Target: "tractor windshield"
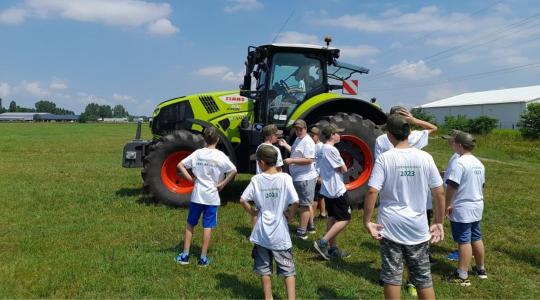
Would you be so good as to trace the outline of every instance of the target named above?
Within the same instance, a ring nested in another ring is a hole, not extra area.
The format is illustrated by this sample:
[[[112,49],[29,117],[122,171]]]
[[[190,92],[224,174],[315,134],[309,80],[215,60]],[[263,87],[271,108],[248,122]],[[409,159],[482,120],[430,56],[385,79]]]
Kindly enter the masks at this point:
[[[273,58],[272,68],[270,81],[268,118],[272,123],[279,124],[285,124],[288,117],[300,102],[302,102],[310,92],[320,87],[323,83],[323,78],[322,65],[320,60],[300,53],[276,53]]]
[[[369,71],[368,69],[358,66],[346,63],[336,61],[333,65],[328,66],[328,77],[332,79],[340,81],[349,79],[354,73],[363,73],[367,74]]]

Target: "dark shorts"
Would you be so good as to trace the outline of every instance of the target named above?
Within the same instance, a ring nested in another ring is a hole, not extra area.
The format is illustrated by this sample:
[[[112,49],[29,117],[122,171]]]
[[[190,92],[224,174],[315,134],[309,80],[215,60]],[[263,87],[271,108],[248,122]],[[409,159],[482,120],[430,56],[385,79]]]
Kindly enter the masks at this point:
[[[315,196],[314,201],[318,201],[319,199],[324,198],[320,193],[321,185],[321,184],[317,182],[315,188]]]
[[[314,179],[302,181],[294,181],[293,184],[296,191],[299,197],[299,206],[310,206],[313,204],[313,200],[315,195],[315,187],[317,179],[315,177]]]
[[[252,257],[254,261],[253,270],[256,274],[263,276],[272,274],[273,266],[273,261],[277,262],[276,263],[277,274],[287,277],[296,275],[294,262],[292,253],[292,249],[284,250],[271,250],[258,245],[254,245],[252,252]]]
[[[403,266],[404,260],[409,270],[409,281],[417,288],[427,288],[432,287],[431,265],[430,264],[428,251],[429,247],[429,241],[415,245],[403,245],[384,238],[380,241],[381,249],[381,255],[382,267],[380,277],[380,281],[384,284],[400,286],[402,284]]]
[[[450,222],[451,225],[453,240],[459,244],[467,244],[478,241],[482,239],[480,227],[480,221],[469,223],[465,223],[453,222]]]
[[[217,214],[218,206],[207,205],[196,203],[190,202],[187,222],[192,226],[196,226],[202,213],[202,218],[203,228],[215,228],[217,225]]]
[[[351,220],[351,209],[348,203],[347,198],[347,192],[345,194],[337,198],[326,198],[325,202],[326,204],[326,209],[328,213],[328,217],[333,217],[337,221],[347,221]]]

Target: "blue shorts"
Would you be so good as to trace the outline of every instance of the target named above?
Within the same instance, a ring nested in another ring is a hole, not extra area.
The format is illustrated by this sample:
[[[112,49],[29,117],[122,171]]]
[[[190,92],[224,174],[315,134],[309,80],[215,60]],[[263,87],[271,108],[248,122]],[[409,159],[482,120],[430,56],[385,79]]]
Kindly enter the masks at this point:
[[[450,221],[452,231],[452,235],[455,242],[459,244],[467,244],[478,241],[482,239],[480,228],[480,221],[469,223],[462,223]]]
[[[190,202],[187,222],[192,226],[197,226],[199,218],[202,213],[203,217],[202,220],[203,228],[215,228],[217,224],[217,214],[218,206],[208,205]]]

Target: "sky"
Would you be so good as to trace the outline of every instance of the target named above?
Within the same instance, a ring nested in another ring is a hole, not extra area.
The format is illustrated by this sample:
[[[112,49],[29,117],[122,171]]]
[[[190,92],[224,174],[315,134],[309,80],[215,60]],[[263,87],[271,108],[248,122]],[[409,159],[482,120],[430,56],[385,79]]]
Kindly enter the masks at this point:
[[[197,1],[103,0],[2,0],[0,4],[0,95],[6,108],[11,100],[24,107],[33,107],[38,100],[52,100],[59,107],[81,113],[87,104],[93,102],[102,105],[123,105],[131,115],[150,115],[157,104],[165,100],[195,93],[238,89],[242,79],[247,48],[272,42],[322,44],[324,37],[330,35],[333,39],[332,46],[341,49],[341,60],[371,69],[369,74],[355,77],[359,80],[359,97],[368,100],[374,96],[386,111],[395,104],[411,107],[467,92],[535,85],[540,84],[540,2],[533,0],[477,1],[371,1],[349,0],[219,0]]]

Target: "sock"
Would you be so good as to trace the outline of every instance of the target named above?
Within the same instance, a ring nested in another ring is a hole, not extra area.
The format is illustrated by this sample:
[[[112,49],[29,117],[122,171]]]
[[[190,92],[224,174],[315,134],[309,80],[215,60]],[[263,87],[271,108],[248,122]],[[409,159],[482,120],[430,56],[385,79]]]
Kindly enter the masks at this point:
[[[189,255],[189,250],[183,250],[183,253],[187,255]]]
[[[320,244],[322,244],[324,246],[328,246],[328,241],[322,238],[320,240]]]
[[[484,265],[476,265],[476,269],[479,270],[485,270],[485,269]]]
[[[206,260],[207,258],[207,256],[205,255],[201,255],[200,258],[202,260]]]
[[[297,228],[297,234],[305,234],[306,233],[306,229],[301,228]]]
[[[456,270],[458,274],[461,279],[467,279],[468,277],[468,272],[466,271],[464,271],[458,268],[457,270]]]

